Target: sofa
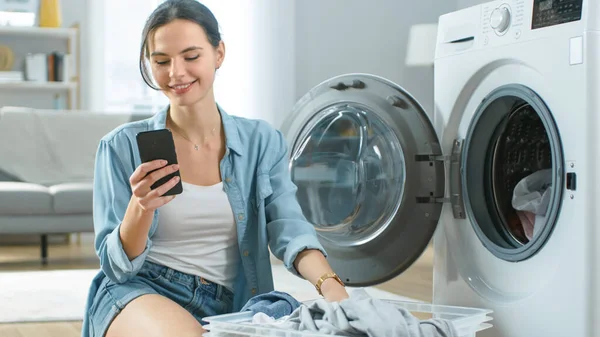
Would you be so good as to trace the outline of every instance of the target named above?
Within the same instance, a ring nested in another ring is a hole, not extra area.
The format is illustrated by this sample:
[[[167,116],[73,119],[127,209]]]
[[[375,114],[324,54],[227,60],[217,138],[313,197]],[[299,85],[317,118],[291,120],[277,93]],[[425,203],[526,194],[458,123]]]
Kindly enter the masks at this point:
[[[35,234],[41,236],[41,262],[46,265],[48,253],[47,235],[72,233],[93,232],[92,209],[92,188],[95,158],[99,140],[112,129],[127,122],[149,117],[150,115],[127,113],[111,113],[71,110],[43,110],[19,107],[1,107],[0,112],[0,235],[11,234]]]

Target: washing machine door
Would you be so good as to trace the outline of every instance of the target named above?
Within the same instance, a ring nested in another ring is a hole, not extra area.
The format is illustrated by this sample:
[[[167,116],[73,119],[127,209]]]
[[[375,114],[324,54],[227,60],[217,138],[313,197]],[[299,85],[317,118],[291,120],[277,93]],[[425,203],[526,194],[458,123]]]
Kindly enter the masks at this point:
[[[290,147],[290,174],[298,188],[297,197],[308,221],[313,224],[328,255],[328,262],[349,286],[368,286],[387,281],[407,269],[422,253],[430,241],[438,222],[444,196],[445,177],[443,157],[435,131],[426,113],[416,100],[401,87],[383,78],[364,74],[346,74],[326,81],[316,86],[297,102],[292,114],[281,127]]]

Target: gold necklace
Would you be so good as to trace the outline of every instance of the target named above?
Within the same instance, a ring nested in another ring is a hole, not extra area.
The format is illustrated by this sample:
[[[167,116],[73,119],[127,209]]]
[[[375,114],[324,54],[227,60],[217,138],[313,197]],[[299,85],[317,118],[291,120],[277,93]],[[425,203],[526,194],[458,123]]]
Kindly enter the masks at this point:
[[[190,140],[190,139],[181,133],[174,129],[171,129],[188,141],[194,145],[194,148],[197,152],[199,149],[199,145]],[[211,131],[211,135],[214,136],[216,131],[216,127],[213,127]],[[208,137],[209,136],[204,136],[205,141]]]

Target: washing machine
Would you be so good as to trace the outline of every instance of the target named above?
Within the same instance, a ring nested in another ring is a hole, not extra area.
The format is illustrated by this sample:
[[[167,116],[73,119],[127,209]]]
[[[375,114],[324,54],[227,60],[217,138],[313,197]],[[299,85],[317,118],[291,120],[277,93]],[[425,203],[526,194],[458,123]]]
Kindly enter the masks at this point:
[[[567,0],[505,0],[486,3],[440,17],[434,67],[435,127],[440,137],[442,152],[458,154],[449,162],[455,165],[448,189],[452,200],[451,206],[442,210],[439,230],[435,233],[434,303],[483,307],[494,310],[494,326],[480,335],[493,337],[557,336],[582,337],[600,336],[598,259],[597,196],[598,116],[600,40],[598,30],[599,5],[597,1]]]
[[[366,74],[345,74],[327,80],[315,86],[299,100],[281,128],[290,146],[290,174],[297,187],[297,196],[307,219],[312,223],[329,255],[329,262],[349,286],[373,286],[392,279],[410,267],[435,237],[433,302],[437,305],[484,308],[493,311],[494,327],[480,332],[477,336],[498,337],[585,337],[600,336],[600,276],[598,267],[600,236],[595,224],[600,217],[598,198],[593,192],[600,189],[598,170],[600,71],[600,3],[580,0],[501,0],[483,4],[439,17],[434,76],[435,111],[426,111],[406,89],[382,77]]]

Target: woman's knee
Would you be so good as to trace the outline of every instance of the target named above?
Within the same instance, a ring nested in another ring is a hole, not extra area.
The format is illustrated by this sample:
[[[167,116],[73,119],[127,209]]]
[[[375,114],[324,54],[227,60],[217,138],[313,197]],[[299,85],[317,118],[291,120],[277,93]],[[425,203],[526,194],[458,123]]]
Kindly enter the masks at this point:
[[[129,336],[162,337],[176,336],[187,337],[200,337],[204,332],[201,325],[191,314],[178,304],[164,296],[151,294],[138,297],[125,306],[123,310],[119,313],[109,326],[106,337],[125,337]]]

